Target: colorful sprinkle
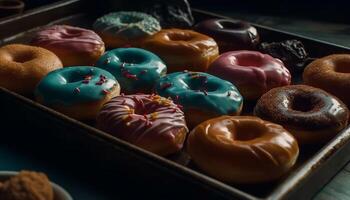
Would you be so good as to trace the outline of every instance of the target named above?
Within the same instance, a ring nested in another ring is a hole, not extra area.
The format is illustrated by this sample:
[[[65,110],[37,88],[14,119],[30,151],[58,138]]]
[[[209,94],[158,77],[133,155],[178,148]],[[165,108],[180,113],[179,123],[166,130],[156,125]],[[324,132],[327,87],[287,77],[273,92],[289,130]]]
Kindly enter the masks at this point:
[[[111,58],[109,56],[104,62],[105,65],[109,64],[111,62]]]
[[[78,87],[74,89],[74,93],[80,93],[80,87],[79,89]]]
[[[161,89],[164,90],[172,86],[172,84],[170,83],[163,83],[165,84],[161,85]]]
[[[123,71],[122,74],[123,76],[129,79],[132,79],[137,80],[138,79],[136,75],[132,74],[127,71]]]
[[[102,90],[103,94],[107,95],[106,94],[110,93],[111,92],[105,89]]]

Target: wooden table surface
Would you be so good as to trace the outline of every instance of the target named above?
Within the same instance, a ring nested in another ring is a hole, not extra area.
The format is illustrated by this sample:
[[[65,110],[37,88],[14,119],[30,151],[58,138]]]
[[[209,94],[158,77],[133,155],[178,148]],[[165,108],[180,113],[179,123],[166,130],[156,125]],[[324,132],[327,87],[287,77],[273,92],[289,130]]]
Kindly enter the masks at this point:
[[[307,20],[303,19],[269,16],[265,16],[243,13],[232,13],[232,11],[214,11],[223,15],[252,22],[253,23],[264,25],[278,29],[302,35],[311,37],[317,39],[326,41],[345,46],[350,47],[350,24],[345,24],[326,22]],[[350,199],[350,161],[326,186],[314,196],[313,200],[345,200]]]

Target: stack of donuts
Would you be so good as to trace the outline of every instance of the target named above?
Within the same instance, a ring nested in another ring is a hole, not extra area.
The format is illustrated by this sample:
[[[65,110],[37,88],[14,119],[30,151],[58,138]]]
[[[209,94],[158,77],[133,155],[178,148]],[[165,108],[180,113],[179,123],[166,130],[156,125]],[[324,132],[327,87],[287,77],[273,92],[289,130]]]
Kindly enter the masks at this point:
[[[300,148],[327,143],[348,125],[350,97],[346,91],[350,88],[350,55],[345,54],[328,56],[311,61],[301,42],[296,40],[278,41],[270,43],[262,43],[257,29],[248,23],[239,20],[221,19],[208,19],[186,29],[168,25],[160,25],[159,20],[146,13],[131,11],[121,11],[107,14],[97,19],[92,26],[92,30],[66,25],[57,25],[45,27],[33,34],[30,44],[10,44],[0,48],[0,86],[21,94],[35,97],[36,101],[71,117],[83,121],[96,120],[96,127],[116,137],[162,156],[166,156],[183,151],[188,153],[193,163],[205,173],[222,181],[239,184],[252,184],[276,181],[290,171],[296,163]],[[304,84],[292,85],[292,76],[303,71]],[[252,112],[245,106],[255,104]]]

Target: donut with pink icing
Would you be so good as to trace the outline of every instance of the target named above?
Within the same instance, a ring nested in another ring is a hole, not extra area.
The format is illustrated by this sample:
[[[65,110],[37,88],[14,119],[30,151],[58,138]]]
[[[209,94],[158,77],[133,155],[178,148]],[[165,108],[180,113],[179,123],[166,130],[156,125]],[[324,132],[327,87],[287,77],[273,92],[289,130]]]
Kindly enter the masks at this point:
[[[209,67],[208,72],[209,73],[231,82],[236,86],[244,98],[248,100],[255,100],[268,91],[273,88],[288,85],[291,83],[291,75],[287,68],[284,66],[283,62],[278,59],[274,58],[267,54],[263,54],[256,51],[251,51],[244,50],[240,51],[235,51],[227,52],[218,57]]]
[[[135,94],[137,95],[123,95],[113,98],[102,107],[97,117],[97,128],[98,128],[116,137],[131,143],[159,155],[165,156],[179,151],[183,146],[188,130],[185,120],[184,114],[178,106],[169,99],[156,95]]]
[[[100,37],[94,32],[90,30],[82,28],[65,25],[56,25],[47,27],[35,33],[30,44],[41,47],[49,50],[56,54],[61,60],[64,66],[71,66],[84,65],[91,66],[95,64],[96,62],[105,51],[105,47],[104,43]]]

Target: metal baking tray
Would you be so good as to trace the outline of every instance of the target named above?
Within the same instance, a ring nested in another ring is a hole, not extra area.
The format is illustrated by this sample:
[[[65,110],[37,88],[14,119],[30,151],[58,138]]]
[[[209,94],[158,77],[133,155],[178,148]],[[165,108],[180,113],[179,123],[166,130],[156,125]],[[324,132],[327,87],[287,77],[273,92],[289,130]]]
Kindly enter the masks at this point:
[[[160,157],[109,135],[94,128],[92,122],[82,122],[75,120],[37,103],[30,97],[22,96],[0,87],[0,121],[2,129],[0,132],[2,144],[10,144],[17,149],[33,156],[41,155],[45,164],[46,157],[51,159],[55,155],[60,162],[68,162],[67,165],[82,167],[89,184],[103,186],[106,191],[130,198],[135,197],[147,197],[168,199],[183,198],[230,199],[309,199],[343,167],[350,158],[350,128],[341,132],[325,145],[302,148],[296,167],[285,177],[276,183],[253,185],[230,185],[214,179],[200,172],[189,160],[188,156],[183,152],[167,158]],[[28,12],[20,16],[0,21],[0,45],[11,43],[27,43],[31,32],[42,26],[49,24],[67,24],[90,28],[95,18],[108,11],[107,9],[96,9],[95,5],[82,0],[66,0]],[[348,48],[277,30],[256,24],[252,24],[258,29],[263,41],[279,41],[287,39],[298,39],[303,42],[311,57],[316,58],[335,53],[350,53],[350,49]],[[193,13],[196,21],[200,21],[207,18],[227,18],[209,12],[193,9]],[[300,75],[295,77],[296,81],[300,80]],[[123,6],[117,8],[123,11]],[[109,199],[114,199],[113,194]],[[111,185],[116,187],[111,189]]]

